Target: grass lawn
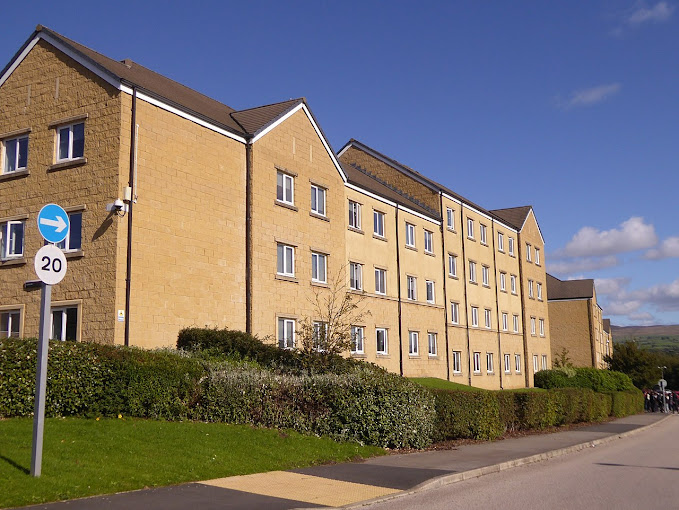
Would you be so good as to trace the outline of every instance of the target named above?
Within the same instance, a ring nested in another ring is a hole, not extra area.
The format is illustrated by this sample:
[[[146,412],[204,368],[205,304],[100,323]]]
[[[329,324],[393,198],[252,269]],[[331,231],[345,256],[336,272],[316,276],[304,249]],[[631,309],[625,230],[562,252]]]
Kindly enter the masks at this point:
[[[42,471],[41,477],[35,478],[29,475],[32,449],[32,419],[19,418],[0,420],[0,508],[38,503],[223,477],[342,461],[384,454],[381,448],[333,441],[329,439],[303,435],[293,432],[214,423],[172,422],[132,419],[47,419],[45,425]]]

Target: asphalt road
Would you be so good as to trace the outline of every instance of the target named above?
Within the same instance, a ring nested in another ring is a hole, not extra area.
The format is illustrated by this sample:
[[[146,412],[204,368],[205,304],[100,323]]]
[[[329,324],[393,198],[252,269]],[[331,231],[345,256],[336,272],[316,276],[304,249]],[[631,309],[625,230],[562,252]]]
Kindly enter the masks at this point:
[[[526,510],[536,508],[555,510],[566,509],[605,509],[626,510],[679,509],[679,414],[643,432],[602,445],[553,459],[417,493],[364,507],[371,510],[386,509],[393,510],[423,508],[430,510],[447,510],[451,508],[480,509]]]

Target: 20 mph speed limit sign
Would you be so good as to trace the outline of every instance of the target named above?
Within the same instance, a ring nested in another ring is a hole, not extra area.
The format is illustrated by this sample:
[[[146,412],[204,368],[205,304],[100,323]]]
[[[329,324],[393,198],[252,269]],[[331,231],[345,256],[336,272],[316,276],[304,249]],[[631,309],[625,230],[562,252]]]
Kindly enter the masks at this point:
[[[35,271],[39,279],[46,284],[51,285],[58,284],[64,278],[67,267],[66,257],[62,251],[54,245],[49,244],[42,247],[37,253],[35,257],[34,264]]]

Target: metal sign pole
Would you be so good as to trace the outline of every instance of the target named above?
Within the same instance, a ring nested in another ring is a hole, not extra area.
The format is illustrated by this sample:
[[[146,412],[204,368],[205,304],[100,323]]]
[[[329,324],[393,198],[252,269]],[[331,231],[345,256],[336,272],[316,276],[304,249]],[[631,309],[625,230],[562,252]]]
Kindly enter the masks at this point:
[[[43,283],[41,295],[40,329],[36,376],[36,388],[33,429],[33,446],[31,464],[31,475],[38,478],[41,474],[41,470],[43,443],[44,425],[48,352],[50,332],[50,321],[51,295],[52,285]]]

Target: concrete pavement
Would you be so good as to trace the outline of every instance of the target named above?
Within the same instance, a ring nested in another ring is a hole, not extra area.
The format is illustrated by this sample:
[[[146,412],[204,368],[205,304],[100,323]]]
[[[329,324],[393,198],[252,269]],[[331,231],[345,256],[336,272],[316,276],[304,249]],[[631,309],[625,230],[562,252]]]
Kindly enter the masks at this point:
[[[662,414],[641,414],[609,422],[556,433],[534,435],[498,441],[460,446],[452,450],[420,452],[385,456],[361,462],[331,465],[226,478],[34,506],[29,509],[60,510],[110,509],[125,508],[131,510],[170,510],[197,507],[204,509],[260,509],[283,510],[299,508],[343,507],[348,508],[360,506],[366,502],[390,498],[406,492],[414,492],[546,459],[612,441],[624,435],[637,433],[667,417]]]

